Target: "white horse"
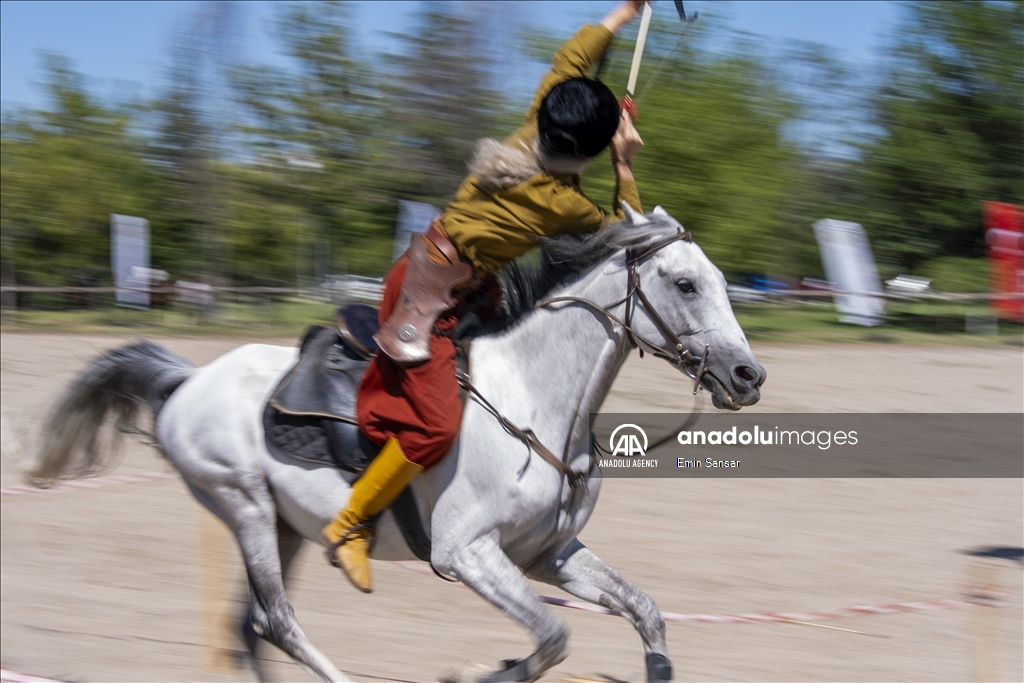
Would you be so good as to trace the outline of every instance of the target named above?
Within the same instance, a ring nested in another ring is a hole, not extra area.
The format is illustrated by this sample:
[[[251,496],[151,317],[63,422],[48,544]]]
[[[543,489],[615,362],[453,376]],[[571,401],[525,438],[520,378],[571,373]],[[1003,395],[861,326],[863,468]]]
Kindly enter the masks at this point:
[[[471,373],[474,386],[513,424],[528,430],[580,476],[575,483],[506,430],[476,396],[467,401],[460,435],[443,461],[417,478],[411,486],[431,545],[431,562],[438,572],[455,577],[527,629],[537,641],[536,651],[476,680],[484,681],[533,681],[566,657],[567,630],[531,589],[527,577],[550,583],[578,597],[610,609],[629,620],[641,635],[649,681],[672,680],[663,622],[656,604],[577,540],[596,503],[602,477],[591,456],[588,415],[599,410],[620,368],[635,345],[673,361],[710,391],[716,407],[734,409],[757,402],[765,374],[752,353],[727,301],[725,277],[661,207],[646,216],[630,212],[627,219],[589,237],[559,241],[561,272],[520,273],[509,294],[513,321],[504,331],[476,339],[472,348]],[[73,383],[51,416],[33,475],[40,482],[95,473],[112,451],[101,446],[100,428],[110,414],[128,425],[141,404],[154,412],[157,445],[178,470],[194,496],[228,525],[237,538],[250,581],[250,630],[283,650],[317,680],[348,680],[305,636],[286,597],[283,575],[303,538],[321,544],[320,531],[347,502],[351,475],[333,468],[274,458],[265,447],[261,415],[266,399],[297,358],[295,348],[253,344],[240,347],[201,368],[145,340],[105,353]],[[415,560],[388,512],[380,521],[372,556],[381,560]]]

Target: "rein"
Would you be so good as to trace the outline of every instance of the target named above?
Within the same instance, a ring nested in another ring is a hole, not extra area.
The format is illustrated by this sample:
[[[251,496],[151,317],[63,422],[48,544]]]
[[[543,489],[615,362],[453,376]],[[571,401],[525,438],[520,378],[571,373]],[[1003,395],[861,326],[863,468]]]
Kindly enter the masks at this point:
[[[468,374],[457,370],[456,377],[460,385],[468,392],[476,396],[487,409],[494,415],[505,430],[521,439],[525,443],[542,458],[567,478],[570,487],[574,492],[584,481],[591,468],[588,468],[587,472],[577,472],[570,467],[542,444],[531,429],[524,429],[519,427],[502,415],[481,393],[471,382]]]
[[[605,308],[583,297],[565,296],[548,298],[536,303],[534,309],[540,309],[555,303],[570,302],[583,304],[599,312],[625,329],[631,345],[643,354],[641,343],[649,349],[653,355],[683,369],[694,381],[693,395],[696,396],[702,378],[708,371],[706,367],[710,346],[706,344],[700,357],[692,354],[656,311],[643,291],[638,267],[641,262],[676,241],[693,242],[692,232],[680,230],[675,234],[652,245],[642,252],[627,251],[626,264],[628,269],[627,292],[623,298]],[[472,383],[467,373],[457,369],[455,378],[463,389],[477,397],[487,410],[492,413],[506,431],[516,436],[566,478],[573,497],[584,482],[596,463],[598,453],[603,450],[592,438],[594,446],[591,450],[591,463],[585,472],[577,472],[543,445],[532,430],[520,428],[499,412]],[[645,338],[630,325],[635,296],[645,308],[650,318],[672,348],[664,349]],[[627,303],[625,322],[608,309]],[[652,450],[662,445],[672,438],[674,432],[669,432],[646,450]],[[681,429],[685,429],[696,420],[698,414],[695,407]]]

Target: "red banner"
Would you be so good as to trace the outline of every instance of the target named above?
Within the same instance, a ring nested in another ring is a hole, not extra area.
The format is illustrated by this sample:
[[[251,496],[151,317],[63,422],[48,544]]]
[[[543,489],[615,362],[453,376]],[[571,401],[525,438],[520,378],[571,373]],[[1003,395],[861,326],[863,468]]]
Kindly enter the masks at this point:
[[[985,234],[990,263],[992,290],[997,293],[1024,293],[1024,217],[1021,206],[1012,204],[995,202],[982,202],[985,222]],[[997,299],[994,304],[1000,318],[1024,323],[1024,299]]]

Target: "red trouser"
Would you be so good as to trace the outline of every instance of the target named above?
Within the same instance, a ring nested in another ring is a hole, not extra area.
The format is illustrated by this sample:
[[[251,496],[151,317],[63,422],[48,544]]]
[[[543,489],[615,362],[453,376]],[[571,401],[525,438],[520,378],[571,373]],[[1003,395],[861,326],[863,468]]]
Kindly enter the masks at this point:
[[[431,338],[430,360],[415,366],[399,366],[383,353],[378,352],[368,366],[358,392],[357,413],[360,427],[371,441],[382,444],[389,438],[396,437],[408,460],[427,468],[440,461],[447,452],[457,435],[461,421],[462,407],[456,377],[456,348],[449,337],[433,334]],[[386,277],[384,295],[378,312],[381,326],[387,320],[398,300],[408,263],[407,257],[402,257],[393,266]],[[446,332],[454,328],[464,308],[464,303],[442,314],[436,325],[437,331]],[[490,275],[484,287],[500,296],[496,279]],[[481,318],[488,322],[486,312],[481,311]]]

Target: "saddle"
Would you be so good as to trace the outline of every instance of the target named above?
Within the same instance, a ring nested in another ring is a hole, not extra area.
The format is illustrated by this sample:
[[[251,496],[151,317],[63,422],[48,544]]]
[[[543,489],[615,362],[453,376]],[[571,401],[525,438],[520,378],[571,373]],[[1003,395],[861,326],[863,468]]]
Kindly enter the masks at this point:
[[[360,476],[382,448],[359,431],[356,415],[356,393],[370,359],[377,350],[373,337],[378,330],[378,316],[375,308],[362,304],[349,304],[337,309],[334,327],[310,326],[301,340],[299,359],[270,395],[263,412],[265,444],[270,453],[280,459],[295,459],[319,465],[335,467]],[[412,492],[407,487],[390,507],[406,542],[419,559],[429,562],[430,546]],[[468,368],[468,341],[459,344],[458,367],[464,373]]]
[[[348,342],[339,329],[310,326],[301,342],[299,359],[274,390],[264,409],[263,420],[267,445],[272,451],[310,462],[329,465],[357,474],[363,472],[380,448],[360,433],[356,417],[356,393],[369,359]]]

